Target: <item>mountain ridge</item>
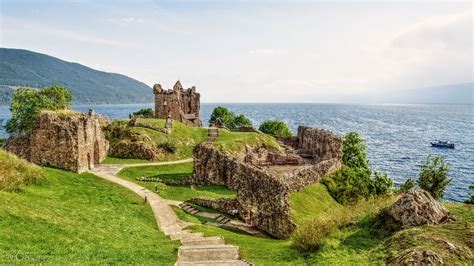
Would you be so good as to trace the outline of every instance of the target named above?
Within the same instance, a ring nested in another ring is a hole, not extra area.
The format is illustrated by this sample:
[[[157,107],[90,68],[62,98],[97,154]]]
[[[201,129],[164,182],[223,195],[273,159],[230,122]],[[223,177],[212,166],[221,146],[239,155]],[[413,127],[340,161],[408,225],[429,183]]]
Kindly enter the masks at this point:
[[[64,85],[70,89],[74,97],[73,102],[76,104],[84,104],[88,103],[99,104],[140,103],[149,103],[153,102],[152,88],[144,83],[122,74],[102,71],[74,62],[69,62],[53,56],[22,49],[0,48],[0,105],[8,104],[14,91],[15,87],[30,87],[41,88],[55,84]]]

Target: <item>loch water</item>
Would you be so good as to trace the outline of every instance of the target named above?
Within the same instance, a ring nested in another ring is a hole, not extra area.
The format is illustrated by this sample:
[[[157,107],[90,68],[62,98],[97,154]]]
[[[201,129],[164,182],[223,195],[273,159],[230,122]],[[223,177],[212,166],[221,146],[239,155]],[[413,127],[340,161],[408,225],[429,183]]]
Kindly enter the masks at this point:
[[[243,113],[257,125],[267,119],[277,119],[285,121],[295,133],[298,125],[304,125],[331,130],[339,134],[352,131],[360,132],[367,141],[367,150],[369,162],[372,168],[389,174],[398,186],[410,176],[417,177],[421,165],[429,154],[443,157],[450,166],[449,174],[453,179],[445,194],[444,199],[450,201],[462,201],[468,197],[469,191],[468,187],[474,180],[474,105],[370,105],[348,104],[264,103],[203,103],[201,109],[201,118],[205,124],[208,120],[213,108],[219,105],[224,106],[238,114]],[[131,113],[141,108],[154,106],[151,104],[124,104],[120,105],[74,105],[73,109],[80,111],[86,111],[91,107],[97,112],[107,115],[111,119],[126,118]],[[437,139],[453,141],[456,145],[455,149],[432,148],[429,142]],[[7,106],[0,106],[0,119],[5,121],[11,116]],[[6,136],[5,131],[0,131],[1,135]]]

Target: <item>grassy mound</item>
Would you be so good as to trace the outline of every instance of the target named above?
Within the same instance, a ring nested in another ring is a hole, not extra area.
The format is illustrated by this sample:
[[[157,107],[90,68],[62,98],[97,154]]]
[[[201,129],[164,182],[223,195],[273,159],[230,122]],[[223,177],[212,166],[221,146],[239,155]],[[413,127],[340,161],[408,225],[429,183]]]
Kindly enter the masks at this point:
[[[22,184],[23,185],[38,184],[44,177],[44,173],[41,168],[37,166],[19,158],[13,154],[7,152],[1,149],[0,150],[0,190],[5,191],[19,191]]]
[[[154,216],[149,206],[138,196],[128,190],[89,174],[76,174],[60,170],[45,168],[45,182],[40,186],[26,187],[22,193],[9,193],[0,191],[0,264],[154,264],[173,265],[176,260],[178,243],[169,239],[157,227]]]
[[[128,167],[119,172],[119,176],[136,183],[158,193],[163,198],[182,201],[195,197],[202,196],[215,198],[226,197],[235,197],[235,194],[225,186],[212,185],[208,186],[191,186],[187,185],[177,186],[169,186],[161,183],[153,182],[147,182],[137,181],[136,178],[141,177],[157,176],[166,179],[179,179],[191,175],[193,164],[191,163],[183,163],[174,165],[152,166]]]
[[[178,121],[173,121],[173,128],[170,134],[147,128],[141,127],[131,127],[127,125],[129,120],[123,120],[119,121],[115,121],[108,127],[112,130],[116,130],[124,132],[127,131],[127,134],[106,134],[112,148],[119,143],[139,142],[144,145],[156,147],[160,155],[156,157],[161,161],[172,161],[191,157],[194,147],[206,140],[208,132],[205,128],[190,127]],[[146,160],[136,160],[142,158],[132,158],[129,154],[122,160],[115,158],[107,158],[104,163],[127,163],[146,162]],[[165,120],[161,119],[156,119],[148,118],[139,120],[140,123],[153,126],[160,128],[164,128]]]
[[[246,145],[247,145],[253,148],[259,147],[263,147],[271,149],[281,149],[281,147],[274,137],[266,134],[254,132],[234,132],[222,129],[219,131],[219,136],[213,144],[217,148],[222,151],[235,155],[241,154],[245,152]]]

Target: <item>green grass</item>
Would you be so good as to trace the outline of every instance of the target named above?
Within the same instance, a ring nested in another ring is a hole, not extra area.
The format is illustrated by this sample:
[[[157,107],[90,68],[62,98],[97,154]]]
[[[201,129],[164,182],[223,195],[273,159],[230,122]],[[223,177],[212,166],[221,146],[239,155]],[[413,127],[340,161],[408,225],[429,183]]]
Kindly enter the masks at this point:
[[[100,163],[105,164],[138,164],[145,163],[149,163],[151,162],[147,160],[137,159],[128,159],[112,157],[108,156]]]
[[[19,191],[22,185],[37,184],[41,182],[45,175],[41,168],[37,166],[19,158],[13,154],[0,149],[0,191]]]
[[[169,186],[161,183],[137,181],[136,177],[145,177],[158,175],[160,177],[166,179],[179,179],[188,176],[192,174],[192,162],[186,163],[170,165],[156,166],[150,166],[130,167],[126,168],[119,172],[119,176],[126,179],[137,183],[153,191],[157,189],[157,193],[164,198],[173,200],[184,201],[194,197],[202,196],[216,198],[226,197],[231,198],[235,197],[234,193],[224,186],[213,185],[207,186],[189,186],[185,185],[179,186]]]
[[[264,147],[268,148],[281,149],[281,147],[278,143],[275,138],[269,135],[261,133],[253,132],[233,132],[226,130],[219,130],[219,135],[213,145],[220,150],[233,154],[239,154],[245,151],[246,144],[247,145],[254,148],[257,147]]]
[[[0,264],[157,264],[173,265],[176,260],[178,243],[169,239],[158,229],[151,209],[141,198],[132,192],[90,174],[76,174],[60,170],[44,168],[46,175],[45,180],[39,185],[24,187],[21,193],[0,192]]]
[[[147,134],[151,139],[159,145],[168,142],[176,143],[177,152],[172,154],[167,153],[162,161],[172,161],[192,157],[193,148],[206,140],[208,132],[206,128],[191,127],[177,121],[173,121],[173,126],[171,134],[166,134],[149,129],[143,128],[134,128],[135,132]],[[140,123],[153,125],[155,126],[164,127],[165,120],[161,119],[139,119]]]

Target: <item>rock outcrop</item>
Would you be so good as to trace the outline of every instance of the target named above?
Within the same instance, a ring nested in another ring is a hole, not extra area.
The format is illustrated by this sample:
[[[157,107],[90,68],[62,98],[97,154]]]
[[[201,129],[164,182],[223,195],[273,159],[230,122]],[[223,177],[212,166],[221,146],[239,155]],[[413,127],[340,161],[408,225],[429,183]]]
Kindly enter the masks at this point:
[[[451,217],[448,211],[426,191],[422,189],[411,189],[398,200],[386,209],[386,226],[388,229],[395,230],[403,229],[411,227],[420,226],[428,224],[439,224],[446,221]]]
[[[200,113],[200,94],[196,92],[196,88],[194,86],[188,89],[184,90],[180,82],[177,81],[172,90],[164,90],[160,84],[154,84],[153,91],[155,95],[155,118],[165,119],[169,117],[174,120],[179,121],[187,125],[200,127],[202,125],[199,117]]]
[[[94,164],[98,164],[107,156],[109,145],[102,131],[102,127],[106,125],[108,121],[106,117],[95,114],[92,110],[87,113],[79,113],[71,111],[63,111],[55,112],[47,111],[40,114],[34,127],[27,136],[13,136],[8,139],[5,149],[14,153],[20,157],[36,164],[56,167],[76,172],[82,172],[93,168]]]
[[[422,250],[424,251],[410,251],[401,255],[394,260],[389,264],[393,265],[444,265],[443,261],[439,255],[431,251],[427,250]]]

